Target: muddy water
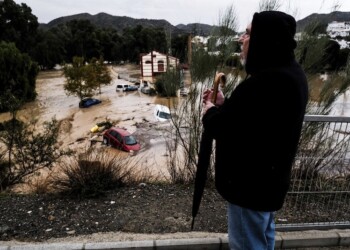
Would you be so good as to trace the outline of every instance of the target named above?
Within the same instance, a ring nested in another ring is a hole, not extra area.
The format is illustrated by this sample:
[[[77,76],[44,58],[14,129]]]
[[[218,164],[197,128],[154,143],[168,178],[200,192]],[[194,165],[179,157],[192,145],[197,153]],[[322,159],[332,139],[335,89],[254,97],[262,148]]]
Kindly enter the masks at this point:
[[[135,135],[141,143],[142,148],[136,156],[143,160],[141,165],[146,165],[152,173],[161,175],[162,176],[167,175],[165,141],[161,131],[154,129],[158,124],[153,115],[154,105],[159,104],[167,105],[170,103],[169,99],[156,97],[143,94],[139,91],[129,92],[116,92],[116,83],[129,83],[117,77],[119,72],[127,72],[128,69],[124,67],[119,68],[113,67],[111,71],[113,79],[112,84],[107,86],[103,86],[101,90],[101,94],[96,94],[94,97],[102,100],[102,103],[85,109],[78,108],[79,98],[74,96],[67,96],[63,88],[65,80],[61,71],[56,71],[40,72],[37,79],[36,90],[38,95],[36,101],[26,104],[18,114],[18,118],[24,121],[28,121],[31,119],[38,119],[40,123],[51,120],[54,117],[61,122],[61,132],[59,138],[59,142],[62,147],[69,147],[76,150],[84,150],[92,144],[90,140],[93,136],[98,142],[93,145],[103,147],[99,141],[103,141],[100,135],[90,132],[90,130],[96,123],[108,120],[112,122],[115,126],[123,127]],[[0,122],[9,119],[9,114],[0,114]],[[110,149],[111,153],[119,151],[116,149]]]

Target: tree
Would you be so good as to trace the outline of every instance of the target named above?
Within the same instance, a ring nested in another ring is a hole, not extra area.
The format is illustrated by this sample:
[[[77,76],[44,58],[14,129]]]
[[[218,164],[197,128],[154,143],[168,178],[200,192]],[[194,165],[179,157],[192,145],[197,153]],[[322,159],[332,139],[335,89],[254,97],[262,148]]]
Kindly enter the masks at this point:
[[[171,110],[171,130],[166,132],[172,140],[167,142],[167,152],[169,156],[168,169],[171,180],[176,183],[186,183],[191,182],[195,179],[196,168],[200,142],[203,129],[201,124],[202,104],[201,97],[204,89],[212,87],[212,83],[217,72],[225,72],[229,77],[227,83],[228,89],[224,88],[224,93],[228,94],[230,89],[232,90],[237,79],[237,75],[234,69],[226,67],[226,63],[236,49],[231,42],[232,35],[235,34],[236,21],[236,17],[233,6],[229,6],[229,8],[224,12],[219,21],[218,29],[215,30],[215,39],[222,42],[222,46],[218,47],[219,52],[219,56],[214,55],[205,50],[202,46],[193,46],[191,55],[190,76],[190,80],[191,84],[189,93],[187,97],[178,102],[174,101],[173,107]],[[213,168],[209,172],[209,179],[212,179]]]
[[[31,60],[27,54],[22,54],[16,47],[14,43],[10,43],[0,42],[0,97],[4,95],[6,92],[10,92],[13,96],[23,103],[25,102],[34,100],[36,96],[35,87],[35,83],[38,70],[37,64]],[[3,104],[0,104],[0,111],[6,111],[9,107]]]
[[[86,82],[86,78],[88,71],[88,69],[82,57],[74,57],[73,60],[72,65],[67,65],[69,64],[64,65],[63,71],[66,78],[66,82],[64,86],[65,92],[66,90],[67,95],[73,95],[79,97],[81,101],[84,97],[89,97],[93,95],[93,92],[96,87],[95,85],[87,85],[94,82],[90,81]]]
[[[172,97],[176,96],[176,93],[180,86],[181,79],[180,76],[180,71],[176,69],[170,68],[168,68],[166,72],[160,75],[157,79],[155,83],[155,88],[158,93],[162,96],[167,97]]]
[[[134,28],[126,28],[123,32],[122,39],[123,37],[123,42],[122,51],[124,60],[128,59],[134,62],[139,62],[139,57],[140,53],[147,53],[151,50],[156,50],[162,53],[167,53],[167,44],[165,32],[161,29],[156,29],[144,28],[140,24]]]
[[[9,90],[5,90],[7,91],[0,97],[0,109],[7,110],[9,111],[11,115],[11,120],[4,124],[6,124],[6,126],[2,124],[0,131],[5,129],[6,128],[10,131],[15,131],[16,127],[20,124],[19,123],[17,119],[17,112],[20,107],[21,107],[22,103],[22,102],[15,97]],[[12,163],[12,151],[14,146],[14,142],[15,138],[13,133],[8,133],[6,137],[6,139],[5,143],[7,147],[8,157],[8,163],[10,167]],[[4,173],[3,169],[0,169],[0,175]],[[6,165],[2,166],[5,167]]]
[[[9,154],[8,162],[4,156],[1,163],[0,161],[0,190],[3,190],[9,187],[23,182],[25,178],[39,172],[42,169],[51,169],[58,160],[63,156],[72,154],[72,150],[60,150],[57,143],[59,124],[56,119],[53,119],[49,122],[44,122],[42,132],[38,132],[38,128],[37,121],[34,121],[29,124],[25,124],[17,120],[15,123],[11,120],[4,123],[4,130],[0,131],[0,139],[5,146]]]
[[[337,66],[337,70],[342,69],[346,67],[347,59],[349,57],[350,53],[350,49],[348,48],[343,48],[345,49],[340,49],[338,57]]]
[[[180,62],[185,62],[185,61],[187,54],[188,37],[187,33],[186,35],[181,35],[181,34],[172,37],[171,42],[172,55],[178,58],[179,58]]]
[[[31,8],[24,4],[18,5],[12,0],[4,0],[0,2],[0,41],[11,42],[15,43],[16,47],[22,52],[29,52],[31,48],[35,46],[35,41],[37,30],[39,25],[36,17],[31,12]]]
[[[279,0],[261,0],[259,3],[259,11],[267,11],[278,10],[281,6],[281,4]]]
[[[88,85],[94,85],[98,86],[100,95],[101,93],[101,85],[108,85],[112,82],[112,78],[109,70],[104,63],[102,56],[98,61],[96,58],[92,58],[89,65],[88,66],[88,73],[87,82],[91,81],[91,84]]]
[[[37,38],[36,46],[31,50],[32,59],[36,60],[41,69],[51,69],[57,64],[61,64],[64,60],[65,50],[63,42],[55,33],[50,30],[48,31],[39,30]]]
[[[340,45],[335,41],[324,35],[320,36],[319,32],[316,31],[320,25],[316,22],[311,22],[307,27],[306,25],[304,32],[302,32],[301,38],[298,42],[298,45],[295,51],[296,57],[298,61],[303,67],[306,72],[311,74],[318,73],[325,70],[329,71],[333,71],[345,66],[346,62],[346,58],[340,53]]]
[[[110,28],[108,29],[100,29],[96,30],[96,34],[97,38],[98,39],[102,50],[100,56],[104,58],[105,60],[109,62],[116,61],[120,61],[121,59],[121,49],[122,39],[118,33],[115,29]]]
[[[73,95],[79,97],[81,101],[85,97],[90,97],[94,94],[96,89],[99,88],[101,84],[109,84],[112,78],[108,69],[103,63],[102,57],[100,60],[93,59],[90,64],[85,64],[84,58],[80,57],[74,57],[72,65],[66,64],[63,69],[66,78],[66,82],[64,86],[67,95]]]
[[[86,59],[90,59],[94,57],[99,58],[101,54],[102,49],[101,49],[99,41],[96,36],[96,32],[97,28],[88,20],[73,20],[68,22],[65,26],[62,27],[68,36],[68,43],[66,44],[67,56],[68,58],[72,58],[76,56],[85,58]]]
[[[231,56],[232,56],[233,52],[237,50],[237,44],[234,40],[234,35],[236,34],[235,30],[237,29],[237,16],[235,12],[235,8],[231,4],[224,13],[220,14],[219,19],[219,26],[216,26],[213,32],[212,39],[213,37],[214,42],[209,43],[211,47],[208,46],[209,51],[218,52],[219,61],[222,67]]]

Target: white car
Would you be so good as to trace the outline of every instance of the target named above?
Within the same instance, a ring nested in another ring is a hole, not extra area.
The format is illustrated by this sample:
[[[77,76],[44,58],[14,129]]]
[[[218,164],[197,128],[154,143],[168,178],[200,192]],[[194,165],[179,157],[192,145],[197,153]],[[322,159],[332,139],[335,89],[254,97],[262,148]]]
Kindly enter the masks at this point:
[[[154,115],[157,121],[164,122],[164,121],[168,121],[171,117],[170,111],[168,107],[163,105],[157,104],[154,109]]]
[[[127,88],[129,88],[129,84],[117,84],[116,87],[116,91],[126,91]]]
[[[189,91],[188,88],[182,87],[180,90],[180,96],[187,96]]]

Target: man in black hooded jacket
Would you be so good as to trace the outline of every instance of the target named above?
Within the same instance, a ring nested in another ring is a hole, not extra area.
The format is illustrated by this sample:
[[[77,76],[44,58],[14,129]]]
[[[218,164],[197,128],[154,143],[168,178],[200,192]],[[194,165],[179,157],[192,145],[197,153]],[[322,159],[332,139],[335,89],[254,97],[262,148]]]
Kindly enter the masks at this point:
[[[247,32],[241,36],[240,41],[242,45],[242,57],[248,77],[237,86],[228,99],[219,107],[210,102],[210,91],[203,94],[204,112],[202,120],[204,128],[216,141],[215,166],[215,180],[217,190],[228,203],[228,221],[229,243],[231,249],[274,249],[275,228],[274,223],[274,212],[280,209],[283,205],[290,182],[291,169],[296,153],[308,98],[308,90],[306,77],[299,64],[295,61],[294,52],[296,45],[294,38],[296,27],[295,19],[290,15],[277,11],[264,11],[254,14],[252,22],[247,28]]]

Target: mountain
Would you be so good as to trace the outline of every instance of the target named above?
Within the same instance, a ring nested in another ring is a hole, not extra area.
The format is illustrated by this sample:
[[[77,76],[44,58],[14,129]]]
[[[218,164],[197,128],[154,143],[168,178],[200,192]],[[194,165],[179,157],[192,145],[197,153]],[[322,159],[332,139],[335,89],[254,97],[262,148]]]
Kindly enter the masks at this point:
[[[297,21],[297,31],[302,31],[309,23],[314,22],[318,22],[322,24],[327,24],[333,21],[343,22],[350,21],[350,12],[345,12],[335,11],[328,14],[319,14],[315,13],[308,16],[302,19]]]
[[[88,20],[95,25],[100,28],[113,28],[121,32],[124,28],[131,27],[135,27],[138,25],[142,25],[145,27],[151,27],[153,28],[158,27],[173,31],[175,27],[165,20],[147,19],[135,19],[130,17],[122,16],[114,16],[104,13],[100,13],[93,15],[87,13],[75,14],[77,15],[66,16],[55,19],[51,21],[47,24],[42,24],[41,27],[47,29],[51,28],[70,21],[75,19],[80,20],[84,19]]]
[[[198,35],[207,36],[211,34],[212,30],[215,26],[213,26],[206,24],[196,23],[193,23],[185,25],[183,24],[179,24],[175,27],[187,33],[194,33]]]
[[[115,16],[104,13],[100,13],[93,15],[86,13],[83,13],[74,15],[61,17],[53,20],[46,24],[40,24],[40,28],[47,30],[48,29],[75,19],[86,19],[95,25],[100,28],[113,28],[121,33],[126,28],[133,28],[140,25],[151,28],[162,28],[171,33],[193,33],[197,35],[207,36],[210,35],[212,30],[215,26],[199,23],[183,24],[179,24],[175,26],[163,19],[137,19],[125,16]],[[297,21],[297,31],[302,31],[310,22],[317,21],[323,24],[327,24],[333,21],[350,21],[350,12],[345,12],[335,11],[328,14],[319,14],[315,13]]]
[[[207,36],[211,31],[214,26],[209,25],[205,24],[196,23],[185,25],[181,24],[174,26],[167,21],[163,19],[137,19],[125,16],[115,16],[104,13],[100,13],[93,15],[86,13],[83,13],[75,15],[60,17],[51,21],[46,24],[40,24],[40,28],[46,30],[52,28],[70,21],[76,19],[80,20],[85,18],[95,25],[100,28],[115,28],[118,32],[122,32],[126,28],[133,28],[140,24],[145,27],[154,28],[161,28],[172,33],[189,33],[195,31],[196,34]]]

